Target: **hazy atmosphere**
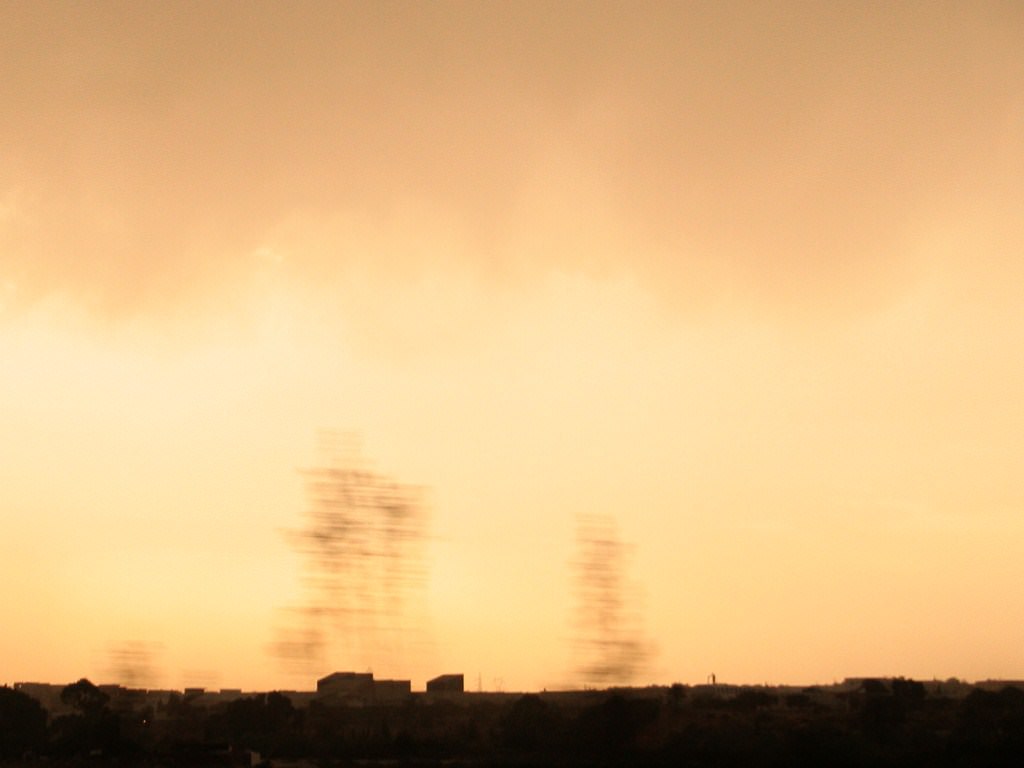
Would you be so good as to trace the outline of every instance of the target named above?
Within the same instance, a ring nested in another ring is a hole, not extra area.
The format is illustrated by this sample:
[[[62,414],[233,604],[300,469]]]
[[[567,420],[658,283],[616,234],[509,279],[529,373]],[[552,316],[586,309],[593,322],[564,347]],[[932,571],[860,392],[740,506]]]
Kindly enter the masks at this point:
[[[634,682],[827,682],[853,675],[1024,679],[1024,454],[1024,5],[1017,2],[538,2],[58,3],[3,1],[0,13],[0,681],[115,681],[124,648],[144,649],[146,685],[309,689],[318,675],[345,669],[422,681],[445,672],[464,672],[467,688],[536,689],[574,684],[574,562],[580,518],[613,519],[623,543],[630,609],[648,652]],[[304,470],[319,465],[323,429],[359,435],[363,457],[382,474],[420,489],[426,527],[414,636],[387,657],[335,651],[319,672],[295,674],[272,651],[307,588],[302,554],[290,539],[309,507]]]

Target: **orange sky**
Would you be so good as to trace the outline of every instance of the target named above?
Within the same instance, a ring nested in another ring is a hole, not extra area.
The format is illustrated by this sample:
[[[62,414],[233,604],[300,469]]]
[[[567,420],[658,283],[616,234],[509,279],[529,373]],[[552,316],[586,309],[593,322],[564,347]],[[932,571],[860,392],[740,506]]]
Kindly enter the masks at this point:
[[[267,654],[284,608],[302,600],[301,561],[281,533],[302,524],[302,468],[315,464],[318,429],[356,430],[379,469],[429,489],[431,531],[423,642],[398,659],[336,658],[331,666],[423,680],[449,670],[507,690],[566,684],[570,667],[574,523],[579,514],[612,514],[632,547],[631,578],[641,587],[644,631],[658,649],[642,681],[826,682],[852,674],[1024,678],[1024,607],[1015,597],[1024,576],[1024,485],[1019,440],[1024,431],[1024,8],[1018,3],[65,3],[7,2],[0,6],[0,638],[0,681],[109,679],[111,650],[133,642],[152,648],[156,684],[308,688]]]

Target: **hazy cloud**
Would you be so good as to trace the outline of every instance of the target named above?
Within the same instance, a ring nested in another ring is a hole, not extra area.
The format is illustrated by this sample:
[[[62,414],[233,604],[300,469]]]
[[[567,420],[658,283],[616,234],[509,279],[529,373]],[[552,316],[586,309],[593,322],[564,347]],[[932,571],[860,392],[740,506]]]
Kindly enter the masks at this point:
[[[952,220],[984,214],[990,251],[1021,245],[1020,202],[1024,13],[1015,2],[958,6],[693,3],[606,4],[332,3],[243,6],[214,4],[4,4],[0,44],[0,176],[7,187],[0,210],[0,280],[16,286],[19,303],[58,292],[109,316],[166,311],[181,302],[250,279],[255,253],[283,254],[293,275],[340,286],[352,265],[375,276],[378,291],[432,273],[470,275],[483,289],[535,279],[550,269],[632,273],[667,302],[687,311],[726,302],[781,316],[856,311],[889,301],[920,277],[931,255],[921,248]],[[957,257],[963,270],[982,270],[971,252]]]

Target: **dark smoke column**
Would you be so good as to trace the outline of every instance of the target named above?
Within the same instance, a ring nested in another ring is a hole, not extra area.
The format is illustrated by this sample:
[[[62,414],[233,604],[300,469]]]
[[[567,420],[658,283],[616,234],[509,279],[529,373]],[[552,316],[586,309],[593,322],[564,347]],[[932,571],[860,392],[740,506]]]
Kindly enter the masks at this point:
[[[348,669],[364,669],[408,651],[407,645],[416,629],[415,615],[425,575],[423,556],[426,528],[420,489],[394,480],[370,468],[353,441],[328,432],[320,441],[325,463],[304,472],[309,500],[304,528],[291,533],[291,541],[306,563],[307,604],[293,610],[293,627],[274,647],[275,655],[298,670],[313,669],[331,662]]]
[[[577,606],[574,647],[577,681],[583,685],[603,688],[634,683],[645,668],[651,654],[651,646],[643,639],[640,621],[638,590],[627,581],[625,572],[630,548],[620,540],[614,520],[605,516],[582,516],[577,523],[577,554],[573,564],[576,601]]]

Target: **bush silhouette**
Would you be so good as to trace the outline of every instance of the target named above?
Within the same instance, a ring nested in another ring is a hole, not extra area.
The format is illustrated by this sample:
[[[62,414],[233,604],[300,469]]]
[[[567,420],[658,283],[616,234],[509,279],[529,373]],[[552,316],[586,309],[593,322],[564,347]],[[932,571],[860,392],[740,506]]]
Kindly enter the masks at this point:
[[[20,758],[27,752],[40,750],[46,742],[47,712],[35,699],[20,691],[4,686],[0,690],[0,758]]]

